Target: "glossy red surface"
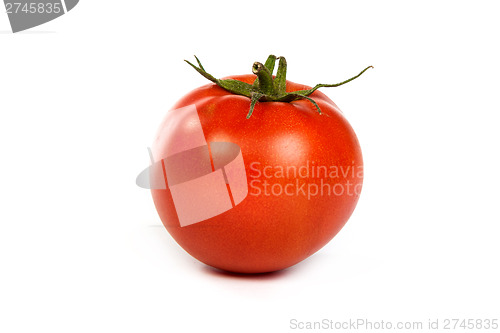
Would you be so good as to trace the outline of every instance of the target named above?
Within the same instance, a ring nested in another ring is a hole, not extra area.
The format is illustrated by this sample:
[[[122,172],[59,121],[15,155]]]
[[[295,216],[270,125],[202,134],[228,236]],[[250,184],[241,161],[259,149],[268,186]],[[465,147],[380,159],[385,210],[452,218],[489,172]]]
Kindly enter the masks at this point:
[[[208,84],[192,91],[177,102],[170,112],[188,105],[196,105],[206,142],[234,142],[241,148],[250,192],[243,201],[227,212],[193,225],[180,227],[170,190],[152,190],[153,199],[163,224],[178,244],[194,257],[208,265],[228,271],[244,273],[259,273],[279,270],[293,265],[307,258],[328,243],[342,228],[352,213],[358,200],[362,184],[363,161],[359,144],[353,129],[337,106],[322,92],[316,91],[311,96],[320,107],[323,114],[319,115],[313,104],[305,100],[300,100],[289,103],[277,102],[258,102],[251,118],[245,119],[251,104],[249,98],[232,94],[213,84]],[[153,151],[156,158],[160,158],[168,145],[168,139],[163,136],[154,142]],[[287,81],[287,92],[310,88]],[[249,83],[254,81],[255,75],[243,75],[230,77]],[[181,125],[172,131],[182,131],[189,126]],[[265,193],[265,181],[269,185]]]

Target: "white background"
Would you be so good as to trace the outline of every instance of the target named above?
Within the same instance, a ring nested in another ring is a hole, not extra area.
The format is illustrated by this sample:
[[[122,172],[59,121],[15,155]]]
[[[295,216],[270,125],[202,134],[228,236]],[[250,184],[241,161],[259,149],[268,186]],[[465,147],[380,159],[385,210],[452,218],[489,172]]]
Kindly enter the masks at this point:
[[[290,321],[348,320],[360,318],[375,321],[422,321],[426,327],[428,320],[500,318],[499,255],[499,201],[500,53],[498,40],[500,3],[495,1],[343,1],[229,2],[105,1],[82,0],[77,7],[61,18],[23,33],[11,34],[6,14],[0,15],[0,332],[293,332]],[[344,80],[368,65],[376,67],[357,80],[339,88],[322,89],[341,107],[359,136],[365,158],[365,185],[357,209],[343,230],[325,248],[300,264],[279,273],[249,277],[228,275],[208,268],[185,253],[162,227],[148,191],[135,186],[135,176],[148,165],[147,151],[160,120],[178,98],[206,81],[182,61],[197,54],[214,76],[248,73],[254,60],[264,61],[270,53],[287,56],[290,80],[310,85]]]

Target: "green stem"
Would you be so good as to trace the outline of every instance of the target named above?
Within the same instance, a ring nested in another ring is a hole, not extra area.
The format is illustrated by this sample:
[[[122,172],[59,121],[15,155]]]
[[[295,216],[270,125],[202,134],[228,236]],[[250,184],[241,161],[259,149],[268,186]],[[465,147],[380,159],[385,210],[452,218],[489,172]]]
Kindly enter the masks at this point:
[[[252,72],[257,75],[258,79],[259,79],[257,88],[255,87],[259,92],[265,95],[274,95],[274,91],[273,78],[271,73],[268,68],[259,62],[255,62],[252,67]]]

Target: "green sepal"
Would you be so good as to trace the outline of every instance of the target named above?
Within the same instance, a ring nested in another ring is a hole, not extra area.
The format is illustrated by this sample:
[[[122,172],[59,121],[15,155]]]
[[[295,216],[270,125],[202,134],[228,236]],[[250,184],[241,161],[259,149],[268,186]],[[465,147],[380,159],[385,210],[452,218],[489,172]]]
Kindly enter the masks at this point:
[[[286,59],[283,57],[279,57],[279,63],[278,67],[277,74],[274,80],[274,90],[276,95],[278,96],[282,96],[286,94],[286,78],[287,66]]]
[[[277,57],[271,54],[263,65],[261,62],[255,62],[252,67],[252,72],[258,76],[252,85],[238,80],[230,79],[223,80],[217,79],[210,74],[206,72],[199,59],[195,56],[198,66],[197,66],[186,60],[185,61],[199,73],[222,88],[232,93],[245,96],[251,98],[250,109],[247,115],[247,120],[252,114],[257,102],[267,102],[271,101],[280,102],[292,102],[296,100],[303,99],[307,100],[313,104],[317,110],[319,114],[322,114],[319,106],[313,99],[308,96],[318,89],[324,87],[338,87],[355,79],[374,66],[368,66],[356,76],[336,84],[318,84],[311,89],[295,91],[286,93],[286,81],[287,63],[285,57]],[[272,76],[277,58],[279,61],[276,78]]]

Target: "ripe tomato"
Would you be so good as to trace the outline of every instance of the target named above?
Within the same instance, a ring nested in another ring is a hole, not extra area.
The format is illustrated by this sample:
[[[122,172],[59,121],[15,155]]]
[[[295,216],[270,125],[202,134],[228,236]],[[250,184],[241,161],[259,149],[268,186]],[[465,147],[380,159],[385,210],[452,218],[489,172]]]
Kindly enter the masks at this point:
[[[183,226],[180,220],[179,207],[168,178],[166,189],[151,189],[154,202],[163,224],[179,245],[195,258],[208,265],[224,270],[242,273],[258,273],[275,271],[289,267],[307,258],[328,243],[342,228],[352,213],[358,200],[363,180],[363,164],[361,150],[355,133],[343,114],[331,99],[317,89],[308,96],[318,105],[305,98],[288,102],[256,101],[252,115],[247,119],[251,101],[248,97],[232,93],[212,83],[193,90],[179,100],[167,114],[152,147],[153,159],[158,161],[183,150],[178,145],[196,135],[193,124],[200,124],[205,143],[233,143],[239,147],[246,176],[247,193],[236,201],[234,190],[230,209],[209,218]],[[205,195],[184,196],[184,208],[202,210],[195,207],[210,194],[211,183],[192,183],[191,191],[202,191]],[[304,85],[286,81],[286,93],[312,89]],[[228,77],[252,85],[256,78],[255,74]],[[234,149],[221,149],[219,154],[226,155],[224,164],[235,157]],[[190,168],[189,163],[198,163],[199,159],[185,158],[176,168]],[[217,169],[216,161],[211,157],[212,172]],[[224,178],[230,192],[228,177],[225,173]],[[195,111],[186,113],[186,107]]]

